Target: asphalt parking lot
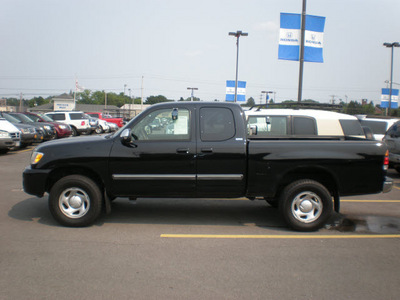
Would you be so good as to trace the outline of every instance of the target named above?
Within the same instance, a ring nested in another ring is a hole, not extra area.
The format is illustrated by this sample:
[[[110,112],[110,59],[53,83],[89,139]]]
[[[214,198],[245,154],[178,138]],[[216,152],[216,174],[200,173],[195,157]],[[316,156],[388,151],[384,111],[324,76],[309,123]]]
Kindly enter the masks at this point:
[[[342,198],[341,214],[336,214],[327,227],[317,232],[307,234],[290,231],[276,210],[263,201],[251,201],[244,199],[139,199],[135,204],[121,198],[113,202],[111,215],[104,216],[93,226],[86,228],[67,228],[59,226],[52,218],[47,207],[47,196],[41,199],[25,194],[22,190],[21,174],[25,166],[29,164],[31,149],[0,155],[0,189],[2,194],[0,204],[0,299],[398,299],[400,291],[399,281],[400,263],[398,251],[400,243],[400,177],[393,169],[388,172],[397,185],[390,193]]]

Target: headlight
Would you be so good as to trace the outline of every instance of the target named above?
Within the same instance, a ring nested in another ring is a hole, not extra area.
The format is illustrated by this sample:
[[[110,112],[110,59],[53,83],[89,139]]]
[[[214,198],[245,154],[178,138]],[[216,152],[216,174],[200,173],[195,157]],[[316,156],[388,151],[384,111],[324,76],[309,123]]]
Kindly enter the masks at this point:
[[[29,134],[29,128],[21,128],[20,131],[25,134]]]
[[[63,125],[59,125],[59,128],[62,129],[67,129],[67,126]]]
[[[36,164],[41,160],[44,155],[43,153],[38,152],[34,151],[32,154],[31,159],[31,164]]]
[[[0,138],[8,138],[9,137],[9,133],[5,131],[0,131]]]
[[[46,125],[43,127],[47,130],[51,130],[51,127],[47,125]]]

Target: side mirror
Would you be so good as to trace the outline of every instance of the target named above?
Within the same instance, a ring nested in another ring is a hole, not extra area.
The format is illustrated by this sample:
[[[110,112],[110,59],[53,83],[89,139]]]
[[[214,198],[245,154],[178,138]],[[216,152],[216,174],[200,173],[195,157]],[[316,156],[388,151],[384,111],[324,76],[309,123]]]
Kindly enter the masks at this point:
[[[129,129],[124,129],[121,134],[120,136],[122,143],[126,145],[129,144],[132,140],[131,136],[130,131]]]

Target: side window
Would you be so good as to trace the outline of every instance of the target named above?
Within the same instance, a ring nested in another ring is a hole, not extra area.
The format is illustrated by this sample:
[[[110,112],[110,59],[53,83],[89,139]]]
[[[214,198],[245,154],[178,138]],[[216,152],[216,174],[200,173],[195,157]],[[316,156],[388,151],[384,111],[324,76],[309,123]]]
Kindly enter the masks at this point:
[[[317,135],[317,133],[316,122],[314,118],[304,117],[295,117],[297,116],[293,117],[293,134],[296,135]]]
[[[162,109],[154,111],[147,115],[131,129],[131,134],[134,140],[149,140],[153,141],[168,140],[190,140],[190,112],[186,109],[179,109],[175,108],[173,109]]]
[[[69,115],[71,120],[76,120],[85,119],[84,115],[81,113],[70,113]]]
[[[55,121],[64,121],[65,119],[65,115],[63,114],[50,114],[49,116]]]
[[[353,135],[358,135],[363,136],[365,135],[360,123],[358,120],[339,120],[340,123],[343,131],[346,136]],[[383,135],[385,132],[384,130]]]
[[[248,121],[248,125],[257,125],[257,136],[276,136],[287,135],[287,118],[284,116],[249,116]]]
[[[227,108],[202,108],[200,111],[200,128],[201,132],[200,137],[202,141],[222,141],[227,140],[235,136],[236,131],[235,130],[234,116],[231,110]]]

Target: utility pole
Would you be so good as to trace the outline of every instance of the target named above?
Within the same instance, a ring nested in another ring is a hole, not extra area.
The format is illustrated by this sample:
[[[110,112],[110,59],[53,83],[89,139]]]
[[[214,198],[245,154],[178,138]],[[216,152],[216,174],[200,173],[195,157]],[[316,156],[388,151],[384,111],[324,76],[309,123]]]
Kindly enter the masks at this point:
[[[23,95],[21,91],[20,96],[20,103],[19,112],[22,112],[22,95]]]
[[[141,92],[141,111],[143,111],[143,95],[144,81],[144,76],[142,76]]]
[[[303,0],[302,10],[301,21],[301,32],[300,49],[300,53],[299,64],[300,62],[299,71],[299,77],[298,96],[298,103],[300,103],[302,99],[302,92],[303,76],[304,56],[304,49],[305,29],[306,9],[306,0]]]

